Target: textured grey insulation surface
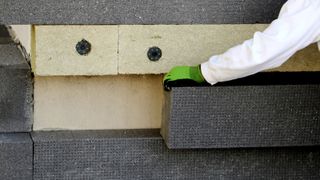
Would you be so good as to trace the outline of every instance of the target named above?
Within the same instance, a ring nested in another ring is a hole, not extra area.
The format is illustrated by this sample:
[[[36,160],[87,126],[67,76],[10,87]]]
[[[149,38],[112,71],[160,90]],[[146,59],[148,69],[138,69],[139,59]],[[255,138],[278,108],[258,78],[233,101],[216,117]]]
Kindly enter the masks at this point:
[[[33,158],[33,148],[32,141],[28,133],[18,133],[14,134],[0,134],[0,180],[32,180]]]
[[[18,46],[12,43],[7,44],[0,44],[0,110],[0,132],[27,132],[31,130],[32,118],[32,83],[31,72],[30,67],[27,61],[22,52],[18,47]]]
[[[6,44],[10,42],[14,42],[13,41],[8,30],[6,26],[0,24],[0,44]]]
[[[301,84],[299,85],[257,85],[235,86],[190,87],[174,87],[171,92],[166,92],[166,98],[163,110],[162,134],[169,148],[175,149],[202,148],[225,148],[258,147],[293,146],[299,146],[320,145],[320,84]]]
[[[12,0],[8,1],[2,0],[0,3],[0,24],[228,24],[257,23],[269,23],[278,16],[281,7],[287,0],[250,0],[246,1],[242,0],[162,0],[94,0],[58,0],[54,1],[48,0]]]
[[[8,31],[6,26],[0,24],[0,37],[10,37],[10,35]]]
[[[318,147],[258,149],[226,149],[204,150],[168,150],[159,134],[159,130],[131,130],[129,131],[96,131],[70,132],[37,132],[33,133],[34,147],[34,179],[119,179],[124,180],[141,179],[146,180],[157,179],[161,180],[166,179],[188,179],[192,180],[197,179],[319,179],[320,175],[320,152]]]

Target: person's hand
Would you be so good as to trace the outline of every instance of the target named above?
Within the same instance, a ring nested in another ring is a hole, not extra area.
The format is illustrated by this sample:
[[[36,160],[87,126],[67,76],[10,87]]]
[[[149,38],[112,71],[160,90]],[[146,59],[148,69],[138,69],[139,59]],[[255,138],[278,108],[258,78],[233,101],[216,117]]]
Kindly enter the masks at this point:
[[[165,90],[170,90],[172,86],[186,86],[191,85],[189,86],[195,85],[206,84],[206,82],[202,75],[200,67],[200,65],[196,66],[178,66],[171,69],[165,76],[163,80],[163,82]]]

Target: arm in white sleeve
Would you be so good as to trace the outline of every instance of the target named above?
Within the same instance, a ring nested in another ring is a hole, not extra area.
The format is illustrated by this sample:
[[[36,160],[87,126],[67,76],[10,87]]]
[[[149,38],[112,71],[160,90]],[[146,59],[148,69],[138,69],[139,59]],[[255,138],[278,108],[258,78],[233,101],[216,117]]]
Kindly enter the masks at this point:
[[[281,65],[291,57],[294,53],[319,40],[320,32],[320,0],[288,0],[282,8],[278,19],[274,20],[268,28],[264,32],[255,32],[253,39],[248,40],[241,44],[230,49],[221,55],[213,56],[206,62],[201,65],[201,70],[204,77],[209,84],[231,80],[251,75],[264,70],[277,67]]]

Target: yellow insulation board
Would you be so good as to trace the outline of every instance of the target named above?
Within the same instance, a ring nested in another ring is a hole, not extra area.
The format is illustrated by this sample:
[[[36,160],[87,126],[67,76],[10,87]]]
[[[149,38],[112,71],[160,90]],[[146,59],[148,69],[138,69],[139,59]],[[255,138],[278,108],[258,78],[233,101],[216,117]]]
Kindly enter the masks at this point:
[[[66,129],[70,130],[93,129],[130,129],[153,128],[160,128],[161,119],[162,95],[162,76],[157,75],[140,76],[133,75],[129,76],[120,76],[72,77],[35,77],[34,94],[34,130],[55,130]]]
[[[241,43],[245,40],[250,39],[256,31],[262,31],[269,25],[261,24],[242,24],[238,25],[125,25],[115,26],[111,25],[91,26],[35,26],[34,31],[34,42],[33,69],[36,75],[41,76],[80,75],[103,75],[126,74],[159,74],[168,72],[173,66],[182,65],[195,65],[206,61],[213,55],[222,53],[234,46]],[[275,71],[320,71],[320,54],[315,43],[295,55],[282,67]],[[75,49],[76,44],[83,39],[85,39],[92,44],[92,50],[88,55],[84,56],[79,55]],[[148,49],[155,46],[162,50],[162,57],[156,62],[150,61],[147,56]]]
[[[33,63],[33,69],[36,75],[48,76],[55,75],[94,75],[117,74],[118,42],[118,26],[35,26],[33,35],[36,36],[33,38],[35,42],[32,48],[35,48],[33,56],[34,63]],[[76,45],[84,39],[91,44],[91,51],[86,55],[80,55],[76,50]]]

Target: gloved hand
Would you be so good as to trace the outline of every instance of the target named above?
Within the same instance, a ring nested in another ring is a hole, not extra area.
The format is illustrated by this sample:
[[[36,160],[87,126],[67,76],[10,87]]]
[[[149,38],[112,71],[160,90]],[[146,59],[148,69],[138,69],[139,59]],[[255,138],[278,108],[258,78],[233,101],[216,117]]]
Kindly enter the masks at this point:
[[[192,86],[196,85],[207,84],[207,83],[202,75],[201,70],[201,66],[199,65],[197,66],[178,66],[171,69],[169,73],[166,74],[163,80],[163,82],[165,90],[171,90],[171,87],[174,86]]]

